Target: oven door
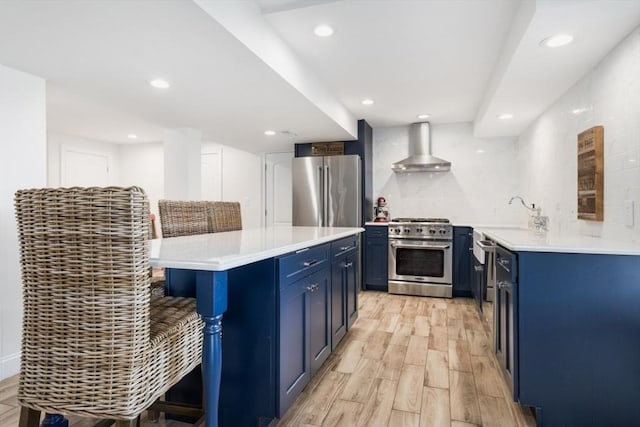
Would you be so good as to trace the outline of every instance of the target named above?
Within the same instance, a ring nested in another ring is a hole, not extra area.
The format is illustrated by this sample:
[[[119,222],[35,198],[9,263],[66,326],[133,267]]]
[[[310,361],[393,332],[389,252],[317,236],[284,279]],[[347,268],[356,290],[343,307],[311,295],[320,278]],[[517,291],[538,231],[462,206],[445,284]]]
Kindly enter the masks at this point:
[[[389,239],[389,279],[397,281],[422,282],[426,283],[447,284],[452,284],[452,253],[451,242],[440,242],[406,239]]]

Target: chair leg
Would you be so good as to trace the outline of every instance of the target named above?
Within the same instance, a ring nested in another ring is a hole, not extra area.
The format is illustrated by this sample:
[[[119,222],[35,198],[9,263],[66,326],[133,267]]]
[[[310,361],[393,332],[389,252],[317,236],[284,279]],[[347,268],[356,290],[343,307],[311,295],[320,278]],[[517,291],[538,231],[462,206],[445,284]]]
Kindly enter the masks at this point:
[[[139,416],[138,418],[130,420],[117,420],[115,426],[118,427],[139,427],[140,425],[139,420]]]
[[[19,427],[39,427],[40,417],[41,411],[29,408],[23,406],[21,409],[19,423]]]

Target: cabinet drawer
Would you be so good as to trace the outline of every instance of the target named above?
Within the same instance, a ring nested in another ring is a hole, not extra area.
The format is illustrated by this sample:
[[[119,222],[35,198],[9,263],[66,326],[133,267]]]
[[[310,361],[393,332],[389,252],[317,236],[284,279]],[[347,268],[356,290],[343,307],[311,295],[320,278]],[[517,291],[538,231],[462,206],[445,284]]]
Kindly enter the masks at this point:
[[[329,243],[300,250],[288,255],[279,258],[279,281],[280,289],[289,284],[323,267],[328,264],[329,248]]]
[[[388,235],[388,227],[386,226],[366,226],[365,231],[367,238],[386,238]]]
[[[332,260],[342,255],[353,251],[357,249],[358,245],[358,235],[354,235],[332,242],[331,243],[331,248]]]

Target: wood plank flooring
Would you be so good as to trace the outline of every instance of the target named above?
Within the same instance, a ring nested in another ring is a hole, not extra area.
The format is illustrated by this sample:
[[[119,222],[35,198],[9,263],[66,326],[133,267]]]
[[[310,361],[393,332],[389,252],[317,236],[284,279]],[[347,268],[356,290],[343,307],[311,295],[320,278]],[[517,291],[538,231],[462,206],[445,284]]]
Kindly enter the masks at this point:
[[[358,320],[283,418],[275,424],[279,427],[312,427],[337,426],[396,427],[480,426],[523,427],[536,425],[528,409],[513,403],[491,350],[491,343],[471,299],[447,299],[403,296],[369,291],[360,293]],[[0,382],[0,427],[17,427],[20,409],[16,400],[18,376]],[[152,423],[143,419],[142,426],[183,427],[189,424],[162,420]],[[71,417],[70,427],[87,427],[93,425],[94,420]]]
[[[535,420],[528,409],[512,402],[492,351],[490,340],[472,299],[447,299],[405,296],[369,291],[360,293],[360,310],[358,319],[343,341],[330,356],[325,365],[282,419],[277,423],[278,427],[316,426],[385,427],[491,426],[512,427],[535,426]]]

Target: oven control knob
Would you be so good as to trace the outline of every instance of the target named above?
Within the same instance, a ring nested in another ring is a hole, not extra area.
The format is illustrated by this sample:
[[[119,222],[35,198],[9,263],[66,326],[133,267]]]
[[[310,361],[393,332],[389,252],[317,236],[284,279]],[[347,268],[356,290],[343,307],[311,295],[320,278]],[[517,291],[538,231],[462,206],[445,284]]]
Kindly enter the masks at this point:
[[[405,229],[404,232],[406,233],[410,233],[410,229]]]
[[[446,232],[446,230],[442,229],[438,232],[440,232],[440,234],[445,234]]]
[[[435,234],[435,230],[431,229],[429,231],[430,234]]]
[[[416,232],[421,233],[423,231],[422,228],[418,228],[417,227]]]

